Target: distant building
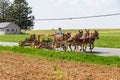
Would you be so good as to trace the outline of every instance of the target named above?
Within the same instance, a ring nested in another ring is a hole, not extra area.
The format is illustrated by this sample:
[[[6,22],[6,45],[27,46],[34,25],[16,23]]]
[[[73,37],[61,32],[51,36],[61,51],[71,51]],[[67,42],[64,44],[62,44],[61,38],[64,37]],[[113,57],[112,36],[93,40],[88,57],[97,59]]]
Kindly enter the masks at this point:
[[[9,34],[20,34],[20,27],[15,24],[11,22],[4,22],[0,23],[0,35]]]

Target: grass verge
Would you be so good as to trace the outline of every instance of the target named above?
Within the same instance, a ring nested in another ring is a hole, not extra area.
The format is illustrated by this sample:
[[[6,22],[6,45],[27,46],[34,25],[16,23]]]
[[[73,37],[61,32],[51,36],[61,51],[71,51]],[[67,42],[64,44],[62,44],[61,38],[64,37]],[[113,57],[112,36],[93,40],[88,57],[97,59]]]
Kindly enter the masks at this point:
[[[70,52],[54,51],[50,50],[36,49],[25,48],[19,47],[6,47],[0,46],[0,51],[7,51],[17,53],[23,54],[30,57],[34,57],[40,59],[50,60],[54,61],[58,60],[63,61],[67,61],[82,62],[92,64],[104,65],[115,66],[120,66],[120,57],[116,56],[98,56],[94,54],[90,53],[80,53]]]

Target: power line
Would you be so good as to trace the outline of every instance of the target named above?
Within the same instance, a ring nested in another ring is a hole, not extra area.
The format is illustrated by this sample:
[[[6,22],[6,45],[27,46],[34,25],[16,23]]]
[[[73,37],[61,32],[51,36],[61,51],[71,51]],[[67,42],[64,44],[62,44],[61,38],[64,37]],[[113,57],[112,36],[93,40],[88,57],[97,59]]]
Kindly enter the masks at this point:
[[[67,20],[80,19],[93,18],[102,17],[115,16],[120,15],[120,13],[116,13],[112,14],[106,14],[102,15],[90,16],[79,17],[75,17],[65,18],[60,18],[48,19],[35,19],[35,21],[45,21],[58,20]]]
[[[93,18],[104,17],[112,16],[116,16],[120,15],[120,13],[115,13],[113,14],[106,14],[102,15],[90,16],[79,17],[75,17],[63,18],[57,18],[51,19],[53,18],[49,19],[36,19],[33,21],[46,21],[59,20],[68,20],[81,19]],[[16,20],[14,21],[23,20],[27,20],[25,19],[20,19],[8,18],[3,18],[1,19],[12,20]]]

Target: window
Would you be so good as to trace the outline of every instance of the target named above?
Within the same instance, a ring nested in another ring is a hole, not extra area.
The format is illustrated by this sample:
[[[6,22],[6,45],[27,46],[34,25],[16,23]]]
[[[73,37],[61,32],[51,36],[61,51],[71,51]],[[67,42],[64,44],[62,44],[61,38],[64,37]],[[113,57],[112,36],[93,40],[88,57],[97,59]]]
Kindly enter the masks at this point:
[[[8,31],[9,31],[9,29],[5,30]]]
[[[14,29],[11,30],[14,31]]]
[[[16,31],[17,33],[17,28]]]

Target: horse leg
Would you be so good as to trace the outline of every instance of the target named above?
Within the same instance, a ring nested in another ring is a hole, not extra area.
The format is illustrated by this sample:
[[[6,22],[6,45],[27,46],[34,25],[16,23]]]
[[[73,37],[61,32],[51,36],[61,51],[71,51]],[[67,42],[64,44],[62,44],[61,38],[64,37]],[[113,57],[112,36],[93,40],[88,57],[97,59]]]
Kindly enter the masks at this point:
[[[63,47],[63,50],[66,51],[67,49],[68,48],[66,42]]]
[[[75,44],[74,52],[77,52],[78,50],[78,46],[79,45]]]
[[[63,50],[66,51],[66,46],[63,46]]]
[[[94,47],[94,43],[89,43],[90,47],[90,51],[92,52],[92,50]]]
[[[80,51],[82,51],[82,44],[80,44]]]
[[[85,42],[84,47],[84,52],[86,52],[87,44]]]
[[[85,44],[83,44],[83,50],[85,53]]]
[[[91,51],[91,53],[94,47],[94,42],[92,45]]]
[[[76,44],[74,51],[75,52],[77,52],[77,46]]]
[[[76,45],[76,52],[78,52],[78,45]]]
[[[69,44],[69,47],[72,52],[71,44]]]
[[[82,44],[82,49],[84,52],[84,45],[86,44]]]
[[[91,53],[92,51],[92,44],[90,43],[89,44]]]
[[[82,48],[81,51],[84,51],[84,44],[82,44]]]
[[[76,46],[75,44],[74,51],[75,53],[76,50]]]

